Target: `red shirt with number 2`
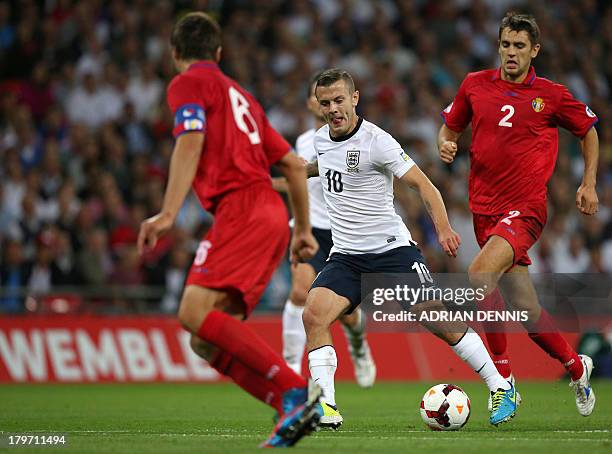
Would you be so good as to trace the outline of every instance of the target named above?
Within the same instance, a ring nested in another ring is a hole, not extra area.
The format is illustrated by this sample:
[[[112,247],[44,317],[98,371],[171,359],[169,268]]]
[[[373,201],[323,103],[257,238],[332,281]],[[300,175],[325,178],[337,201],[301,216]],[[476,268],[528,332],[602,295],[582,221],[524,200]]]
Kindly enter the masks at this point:
[[[471,166],[469,180],[470,209],[474,214],[496,215],[533,203],[540,204],[546,202],[546,185],[554,169],[558,148],[558,126],[563,127],[581,139],[597,121],[596,115],[584,104],[576,100],[564,86],[536,76],[535,69],[531,67],[524,81],[518,84],[505,81],[500,78],[500,69],[487,70],[468,74],[462,83],[454,100],[442,113],[446,126],[456,132],[463,131],[471,121],[472,127],[472,141],[470,149]]]

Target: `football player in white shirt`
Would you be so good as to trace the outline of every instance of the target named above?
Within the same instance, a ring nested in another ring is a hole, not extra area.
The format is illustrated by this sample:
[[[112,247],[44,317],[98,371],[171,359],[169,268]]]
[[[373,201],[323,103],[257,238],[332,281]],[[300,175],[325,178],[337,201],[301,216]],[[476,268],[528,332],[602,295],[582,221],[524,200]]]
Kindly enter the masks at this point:
[[[292,286],[289,298],[285,304],[282,317],[283,357],[291,368],[301,375],[302,360],[306,343],[306,335],[303,324],[302,315],[308,292],[316,276],[323,268],[332,248],[332,237],[330,223],[321,185],[317,179],[310,179],[308,182],[310,217],[313,235],[319,244],[319,249],[315,256],[306,262],[291,266]],[[364,388],[370,387],[375,383],[376,369],[365,335],[365,318],[358,307],[354,312],[340,317],[354,366],[356,382]],[[313,142],[316,130],[326,124],[314,93],[314,88],[320,72],[312,77],[309,86],[308,98],[306,104],[315,121],[315,129],[310,129],[299,136],[296,142],[296,153],[307,162],[317,160]],[[286,180],[281,177],[273,179],[273,186],[279,191],[286,192]],[[324,418],[322,426],[326,426]],[[332,429],[337,424],[331,424]]]
[[[451,228],[443,201],[439,192],[391,135],[355,114],[360,92],[355,90],[353,79],[345,70],[333,69],[323,72],[317,80],[315,93],[327,124],[316,132],[314,144],[318,157],[318,172],[329,214],[334,245],[329,259],[315,280],[307,298],[303,319],[306,331],[309,366],[312,377],[323,389],[325,406],[337,410],[335,398],[334,381],[337,360],[329,327],[338,317],[351,312],[361,303],[361,273],[403,273],[428,272],[425,261],[402,220],[393,208],[393,176],[397,177],[418,191],[434,223],[440,245],[449,256],[455,256],[460,243],[460,236]],[[480,337],[463,322],[428,322],[426,328],[446,342],[486,383],[496,404],[490,416],[490,422],[495,425],[509,420],[516,412],[516,394],[513,386],[498,373]],[[427,301],[413,306],[414,312],[446,310],[440,301]]]

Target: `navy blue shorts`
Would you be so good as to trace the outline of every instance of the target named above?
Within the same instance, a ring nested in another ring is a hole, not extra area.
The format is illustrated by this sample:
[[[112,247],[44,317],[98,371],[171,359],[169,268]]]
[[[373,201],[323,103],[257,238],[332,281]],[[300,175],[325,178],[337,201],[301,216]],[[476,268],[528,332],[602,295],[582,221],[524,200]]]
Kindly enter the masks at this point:
[[[319,273],[325,266],[330,252],[333,245],[331,230],[314,228],[313,226],[312,232],[319,245],[319,249],[313,258],[305,262],[313,267],[316,273]]]
[[[367,273],[416,273],[415,263],[421,264],[427,270],[426,264],[420,250],[414,246],[403,246],[378,254],[357,254],[351,255],[338,253],[334,253],[314,281],[311,288],[323,287],[331,290],[338,295],[346,297],[350,301],[350,306],[346,313],[351,313],[362,301],[361,288],[361,275]]]

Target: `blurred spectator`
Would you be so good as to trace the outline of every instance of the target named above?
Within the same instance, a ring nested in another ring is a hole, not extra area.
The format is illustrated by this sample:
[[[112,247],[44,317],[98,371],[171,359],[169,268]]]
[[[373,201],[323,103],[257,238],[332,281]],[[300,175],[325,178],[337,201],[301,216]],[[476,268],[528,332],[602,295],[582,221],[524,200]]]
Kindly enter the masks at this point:
[[[555,247],[552,259],[552,271],[558,273],[584,273],[588,271],[591,262],[591,258],[589,253],[585,246],[583,237],[579,233],[574,233],[568,238],[559,239]]]
[[[44,156],[41,165],[41,195],[47,200],[56,198],[60,187],[64,180],[60,161],[59,148],[57,141],[54,139],[48,139],[45,143]],[[57,216],[49,216],[53,218]]]
[[[21,102],[25,103],[29,108],[35,121],[39,122],[44,116],[54,102],[54,96],[51,88],[50,81],[49,69],[45,63],[41,61],[34,66],[30,82],[23,83],[21,93]]]
[[[69,235],[65,231],[57,230],[55,233],[55,257],[54,264],[57,270],[57,277],[53,285],[68,286],[73,286],[79,284],[78,272],[76,268],[76,258],[71,244]]]
[[[29,170],[39,165],[42,159],[44,152],[44,147],[41,134],[36,130],[31,120],[27,118],[17,124],[15,130],[17,138],[17,142],[16,146],[19,157],[19,159],[24,170]],[[29,117],[29,111],[27,111],[27,116]]]
[[[44,226],[40,213],[40,205],[38,197],[35,191],[29,189],[25,194],[22,200],[22,206],[19,224],[20,232],[20,237],[24,243],[32,243],[38,236]]]
[[[121,220],[117,222],[115,227],[110,230],[110,247],[112,251],[117,252],[122,248],[128,245],[136,243],[140,225],[146,217],[147,212],[144,205],[135,203],[129,207],[129,213],[125,213]]]
[[[46,295],[50,293],[53,286],[62,285],[64,281],[62,272],[55,262],[56,256],[57,239],[54,232],[50,230],[44,230],[38,236],[36,242],[36,250],[34,260],[29,271],[29,275],[27,283],[28,292],[32,296],[37,297]]]
[[[76,196],[74,185],[70,179],[65,179],[58,191],[57,202],[57,225],[65,231],[69,231],[73,228],[75,219],[80,209],[81,205],[80,201]]]
[[[91,128],[95,129],[101,126],[104,122],[118,118],[118,114],[115,110],[114,104],[108,104],[114,99],[106,97],[113,94],[103,90],[99,87],[95,77],[92,73],[86,73],[83,77],[83,83],[73,89],[73,91],[69,94],[66,107],[68,116],[71,122],[76,123],[82,123]]]
[[[25,194],[26,188],[25,180],[22,167],[19,162],[16,152],[10,149],[5,155],[4,163],[3,194],[3,210],[10,219],[20,219],[22,211],[22,200]]]
[[[94,33],[90,33],[87,39],[86,51],[81,56],[76,63],[76,76],[79,78],[91,75],[97,79],[101,78],[104,67],[108,60],[108,56],[104,50],[100,42]]]
[[[11,219],[3,201],[4,199],[4,187],[0,181],[0,243],[7,234],[8,234],[12,226]],[[0,250],[1,253],[1,247]]]
[[[23,295],[19,293],[21,292],[28,282],[29,274],[19,241],[11,240],[6,240],[2,247],[3,255],[0,264],[0,314],[22,312],[22,307]]]
[[[146,125],[137,119],[134,106],[130,101],[124,105],[124,113],[122,123],[123,134],[126,138],[127,146],[130,154],[138,154],[148,152],[151,146]]]
[[[113,285],[126,286],[133,286],[142,285],[145,283],[144,274],[141,268],[141,260],[134,244],[132,244],[123,246],[118,252],[118,261],[109,278],[109,283]]]
[[[99,286],[106,284],[113,269],[113,262],[109,250],[106,231],[102,228],[98,227],[94,227],[87,232],[85,243],[76,256],[76,264],[82,283],[86,285]]]
[[[158,79],[155,73],[155,67],[150,61],[143,62],[138,75],[131,78],[127,89],[127,97],[129,101],[134,107],[136,119],[140,121],[151,121],[155,116],[164,91],[162,81]]]
[[[27,79],[30,75],[33,67],[40,57],[40,44],[35,37],[37,20],[28,20],[24,17],[28,11],[21,11],[22,20],[16,24],[16,33],[15,38],[3,57],[0,67],[0,74],[7,78],[11,77],[23,79]]]
[[[15,29],[10,22],[11,10],[11,6],[9,2],[0,2],[0,51],[4,51],[7,49],[11,48],[15,38]]]

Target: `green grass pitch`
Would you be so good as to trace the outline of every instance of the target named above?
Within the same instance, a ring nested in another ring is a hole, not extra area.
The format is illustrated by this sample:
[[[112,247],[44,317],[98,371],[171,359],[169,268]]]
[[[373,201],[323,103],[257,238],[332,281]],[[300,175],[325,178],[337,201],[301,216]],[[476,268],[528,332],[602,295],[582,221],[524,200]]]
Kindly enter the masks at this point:
[[[12,432],[65,432],[68,436],[68,446],[57,450],[88,453],[121,452],[138,453],[201,452],[205,453],[252,452],[271,430],[273,411],[229,383],[216,384],[100,385],[0,385],[0,430],[6,434]],[[471,398],[472,414],[467,426],[459,432],[432,432],[425,428],[418,413],[421,396],[432,383],[378,383],[373,389],[363,390],[350,383],[337,383],[337,400],[346,422],[338,432],[322,431],[304,439],[295,447],[296,451],[340,453],[384,452],[521,453],[583,453],[612,452],[612,381],[594,382],[598,403],[592,417],[585,418],[578,415],[570,389],[565,381],[546,383],[518,383],[524,402],[511,422],[496,428],[489,425],[484,386],[478,383],[459,383]],[[21,448],[18,452],[41,451]]]

